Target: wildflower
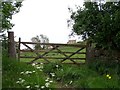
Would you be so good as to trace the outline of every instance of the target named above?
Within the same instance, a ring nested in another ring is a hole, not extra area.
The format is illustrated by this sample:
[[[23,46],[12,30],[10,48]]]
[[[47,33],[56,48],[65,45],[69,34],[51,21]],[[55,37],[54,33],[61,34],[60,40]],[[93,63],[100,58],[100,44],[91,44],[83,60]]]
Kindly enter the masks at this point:
[[[55,75],[55,73],[50,73],[52,76],[53,78]]]
[[[24,74],[24,72],[19,73],[22,74]]]
[[[40,69],[42,67],[37,67],[35,68]]]
[[[33,73],[35,72],[34,70]]]
[[[60,70],[63,71],[63,69]]]
[[[41,68],[40,71],[43,71]]]
[[[41,86],[42,89],[46,87],[45,86]]]
[[[28,74],[29,72],[30,71],[26,71],[25,74]]]
[[[111,76],[109,76],[108,79],[111,79]]]
[[[48,78],[44,81],[49,81],[49,78]]]
[[[19,81],[16,82],[17,84],[21,82]]]
[[[111,79],[111,76],[108,74],[105,76],[109,79]]]
[[[48,87],[49,87],[50,83],[45,83],[45,86]]]
[[[32,66],[35,66],[37,64],[33,63]]]
[[[26,71],[25,74],[31,74],[33,72],[29,71]]]
[[[39,63],[42,65],[44,63]]]
[[[69,84],[72,84],[73,80],[72,82],[71,80]]]
[[[35,85],[36,88],[39,88],[39,85]]]
[[[42,70],[43,68],[43,66],[39,66],[41,67]]]
[[[22,79],[24,80],[21,80],[21,84],[22,83],[26,80]]]
[[[26,86],[26,88],[30,88],[30,86]]]
[[[54,81],[49,81],[51,83]]]
[[[56,65],[56,69],[57,68],[60,66]]]
[[[109,77],[111,75],[107,74],[106,77]]]
[[[69,85],[65,84],[66,87]]]
[[[22,80],[22,78],[19,78],[19,80]]]

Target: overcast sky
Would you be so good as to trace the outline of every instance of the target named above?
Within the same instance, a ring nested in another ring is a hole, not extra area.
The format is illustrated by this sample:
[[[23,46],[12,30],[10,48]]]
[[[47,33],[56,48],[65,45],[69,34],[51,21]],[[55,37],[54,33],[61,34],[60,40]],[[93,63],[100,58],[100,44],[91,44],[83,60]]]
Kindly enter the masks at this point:
[[[37,35],[43,34],[47,36],[49,38],[49,42],[52,43],[68,43],[66,42],[70,39],[77,39],[78,37],[73,38],[69,38],[69,33],[70,35],[71,31],[67,26],[67,19],[69,19],[70,15],[69,10],[68,12],[68,7],[75,8],[75,5],[79,5],[82,6],[83,4],[83,0],[26,0],[22,2],[23,6],[20,8],[20,12],[14,15],[12,21],[15,25],[12,30],[12,31],[16,32],[15,33],[16,38],[14,39],[18,41],[18,38],[21,37],[22,41],[31,41],[31,38]]]

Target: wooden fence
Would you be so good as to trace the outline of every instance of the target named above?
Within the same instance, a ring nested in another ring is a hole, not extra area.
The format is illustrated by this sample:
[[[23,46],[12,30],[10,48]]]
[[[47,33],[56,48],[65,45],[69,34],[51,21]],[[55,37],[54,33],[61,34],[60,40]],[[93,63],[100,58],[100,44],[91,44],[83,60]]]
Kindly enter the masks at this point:
[[[62,63],[67,60],[69,60],[73,63],[75,64],[79,64],[78,60],[86,60],[88,55],[86,54],[88,54],[87,51],[87,45],[73,44],[66,44],[50,43],[43,43],[27,42],[23,42],[22,43],[21,38],[19,38],[18,47],[18,60],[20,60],[22,58],[33,58],[33,60],[29,62],[29,64],[33,63],[39,59],[44,59],[47,63],[51,62],[50,59],[54,59],[57,60],[59,59],[61,63]],[[35,50],[28,45],[32,45],[34,44],[44,45],[48,46],[52,47],[52,48],[41,50]],[[36,56],[23,56],[22,57],[21,52],[32,52],[36,54]],[[65,57],[61,57],[57,56],[57,57],[48,56],[46,55],[50,53],[55,53],[59,54],[58,53],[64,56]],[[61,50],[61,47],[69,47],[76,48],[76,50],[72,51],[67,50],[63,51],[65,50]],[[21,49],[21,45],[25,45],[23,46],[27,47],[27,50],[23,50]],[[84,55],[84,57],[74,57],[76,54],[80,54],[77,56]],[[83,51],[85,52],[82,52]]]

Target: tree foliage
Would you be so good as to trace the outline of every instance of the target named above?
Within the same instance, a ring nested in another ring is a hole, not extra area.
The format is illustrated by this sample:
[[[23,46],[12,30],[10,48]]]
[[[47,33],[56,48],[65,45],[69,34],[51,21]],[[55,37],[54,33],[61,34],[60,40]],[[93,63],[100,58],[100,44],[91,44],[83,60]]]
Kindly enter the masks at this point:
[[[42,49],[46,49],[48,47],[45,45],[40,45],[40,43],[49,43],[49,38],[46,36],[42,34],[38,35],[40,36],[37,35],[36,37],[32,37],[31,40],[33,42],[38,43],[34,45],[34,49],[36,50],[40,49],[44,48]]]
[[[16,0],[12,0],[12,3],[11,1],[10,3],[11,0],[0,0],[0,44],[2,41],[2,47],[3,53],[7,52],[8,44],[6,43],[8,43],[6,35],[6,33],[3,33],[6,31],[12,29],[12,27],[15,25],[10,22],[12,19],[12,15],[13,15],[19,12],[20,10],[21,5],[22,7],[22,2],[17,2]]]
[[[12,19],[12,15],[13,15],[19,12],[20,11],[21,3],[23,2],[2,2],[2,30],[8,30],[12,28],[13,26],[13,24],[9,21]]]
[[[78,8],[77,11],[71,12],[71,21],[69,22],[73,22],[72,28],[73,32],[77,33],[78,35],[82,35],[83,39],[84,40],[88,39],[95,43],[96,43],[96,47],[98,47],[106,49],[111,49],[120,50],[120,1],[118,2],[106,2],[102,3],[94,2],[84,2],[84,8]]]

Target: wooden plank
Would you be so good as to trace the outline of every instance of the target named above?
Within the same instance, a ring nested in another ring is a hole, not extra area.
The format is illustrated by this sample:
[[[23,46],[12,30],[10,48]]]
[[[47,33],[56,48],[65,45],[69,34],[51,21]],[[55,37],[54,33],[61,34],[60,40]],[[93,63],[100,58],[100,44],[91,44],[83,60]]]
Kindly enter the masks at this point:
[[[36,50],[36,52],[40,53],[41,52],[46,52],[48,50]],[[22,52],[30,52],[32,50],[19,50]],[[71,54],[75,52],[67,52],[61,51],[64,53]],[[86,52],[77,52],[79,53],[75,53],[78,54],[86,54]],[[57,51],[51,51],[51,53],[60,53]],[[35,51],[35,50],[34,49],[34,51]]]
[[[67,57],[45,57],[43,58],[50,59],[65,59]],[[20,56],[20,58],[37,58],[34,56]],[[73,59],[80,60],[78,59],[82,60],[85,60],[87,58],[71,58],[69,59]],[[41,59],[40,57],[39,59]]]
[[[83,65],[86,63],[79,62],[81,63],[77,63],[76,65]],[[66,62],[68,63],[61,63],[64,64],[68,64],[75,65],[74,63],[70,63]],[[41,62],[36,62],[36,64],[41,64]],[[42,63],[44,64],[48,64],[50,63],[44,62]]]
[[[20,43],[29,44],[35,44],[46,45],[50,45],[63,46],[68,46],[81,47],[86,47],[86,45],[74,44],[67,44],[55,43],[43,43],[31,42],[22,42]]]

